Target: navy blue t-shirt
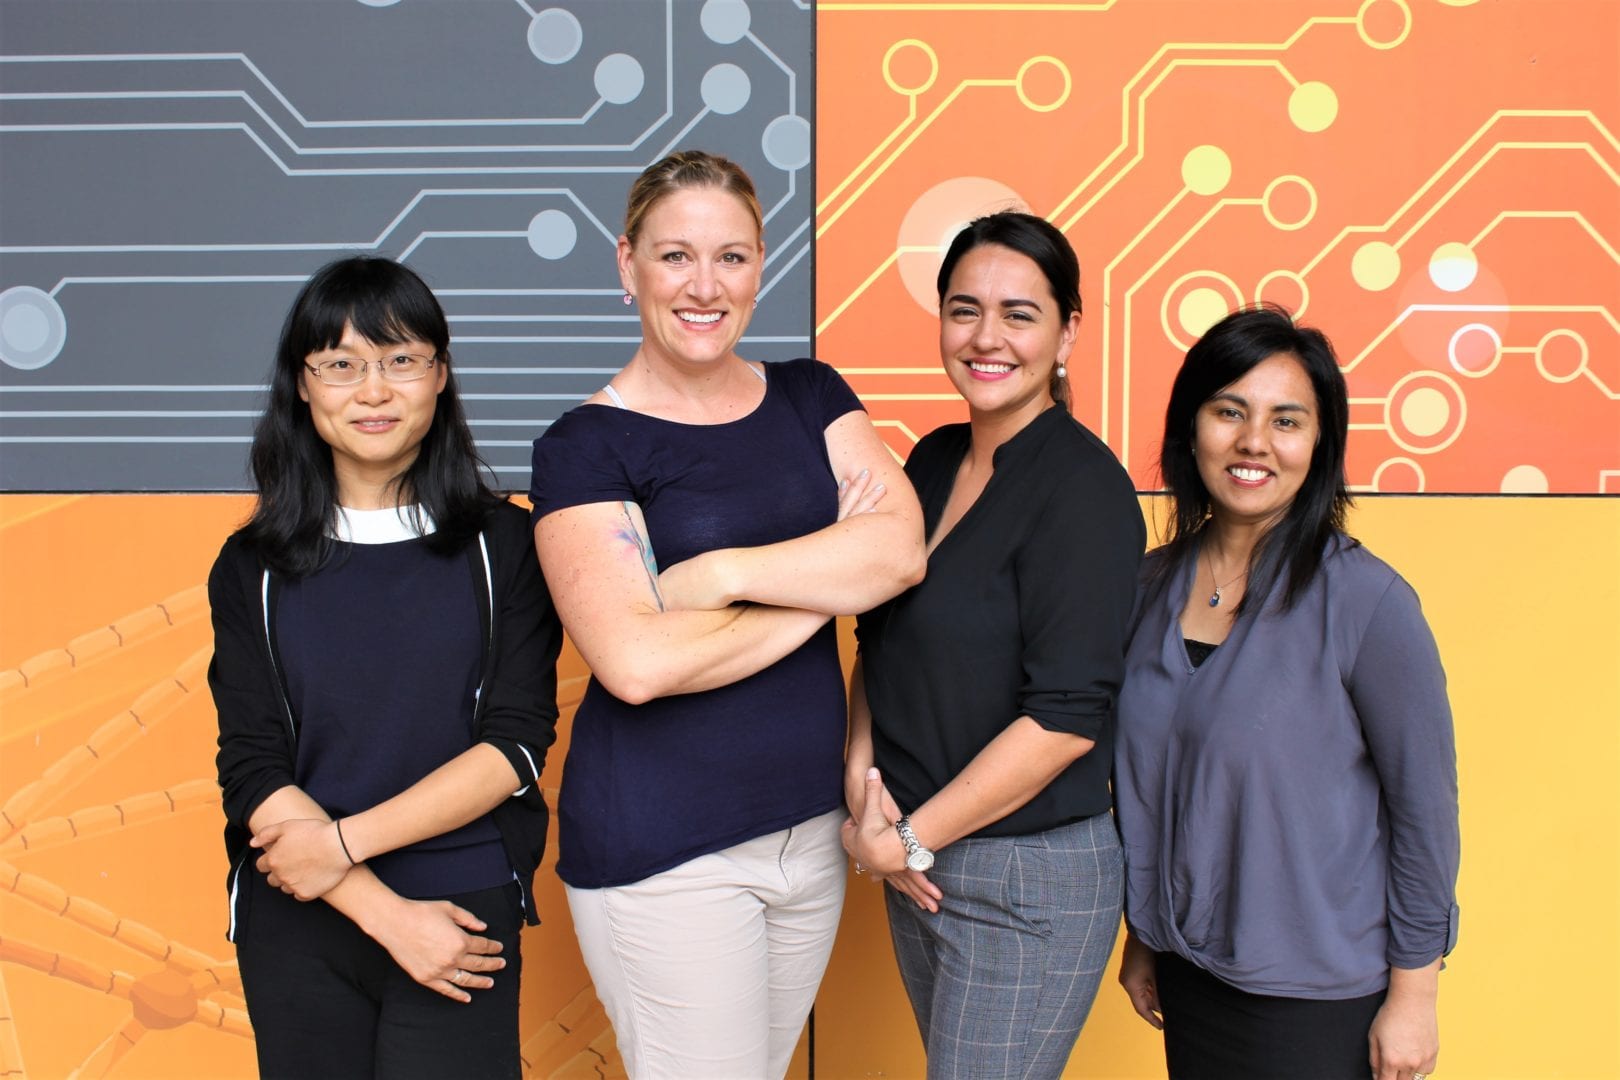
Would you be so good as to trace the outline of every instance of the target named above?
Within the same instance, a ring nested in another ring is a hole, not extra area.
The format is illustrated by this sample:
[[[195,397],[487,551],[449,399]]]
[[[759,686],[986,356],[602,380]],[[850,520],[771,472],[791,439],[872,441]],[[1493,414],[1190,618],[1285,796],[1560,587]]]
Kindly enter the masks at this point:
[[[593,677],[575,716],[559,799],[559,876],[572,887],[591,888],[630,884],[695,858],[799,823],[841,805],[846,705],[834,627],[830,622],[804,645],[764,671],[726,687],[630,705],[612,696]],[[827,426],[862,405],[834,370],[816,361],[803,359],[766,365],[767,389],[760,407],[745,417],[719,425],[688,425],[606,405],[582,405],[564,415],[535,443],[531,492],[535,520],[571,506],[630,501],[641,507],[659,566],[665,568],[712,549],[770,544],[814,532],[836,522],[837,490],[823,439]]]

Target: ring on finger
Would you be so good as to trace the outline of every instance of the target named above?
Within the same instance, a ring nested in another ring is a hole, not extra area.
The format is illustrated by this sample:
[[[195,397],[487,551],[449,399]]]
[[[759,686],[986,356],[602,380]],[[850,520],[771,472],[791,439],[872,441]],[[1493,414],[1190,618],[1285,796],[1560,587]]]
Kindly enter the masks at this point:
[[[463,969],[457,968],[454,975],[451,980],[452,984],[460,985],[467,974]]]

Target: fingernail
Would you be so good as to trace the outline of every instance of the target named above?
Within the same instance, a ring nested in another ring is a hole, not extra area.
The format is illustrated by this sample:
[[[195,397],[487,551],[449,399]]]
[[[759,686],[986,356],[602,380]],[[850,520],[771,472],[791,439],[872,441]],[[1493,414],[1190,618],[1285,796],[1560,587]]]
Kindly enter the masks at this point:
[[[879,771],[875,766],[868,769],[866,775],[867,780],[879,779]]]
[[[840,493],[844,492],[848,486],[848,480],[841,480],[838,485],[838,489]]]
[[[864,468],[863,468],[858,476],[863,478],[869,475],[869,470]]]
[[[886,485],[880,483],[874,488],[874,492],[882,492],[886,490]]]

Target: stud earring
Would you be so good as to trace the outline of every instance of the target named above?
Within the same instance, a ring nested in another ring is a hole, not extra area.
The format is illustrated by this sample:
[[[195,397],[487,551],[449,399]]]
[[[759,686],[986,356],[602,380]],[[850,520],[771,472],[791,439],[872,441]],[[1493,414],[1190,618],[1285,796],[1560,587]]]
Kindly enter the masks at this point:
[[[631,293],[625,292],[622,298],[622,303],[626,306],[631,306],[634,302],[634,298]]]

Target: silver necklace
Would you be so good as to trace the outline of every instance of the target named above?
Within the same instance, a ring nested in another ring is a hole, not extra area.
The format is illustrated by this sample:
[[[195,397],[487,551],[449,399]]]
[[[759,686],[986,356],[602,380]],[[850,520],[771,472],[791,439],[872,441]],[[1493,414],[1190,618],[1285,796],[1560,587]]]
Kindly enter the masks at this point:
[[[1206,547],[1204,554],[1209,569],[1214,590],[1208,599],[1208,606],[1212,608],[1219,606],[1222,600],[1222,592],[1238,581],[1246,577],[1248,572],[1247,568],[1242,572],[1223,585],[1217,582],[1213,565],[1213,560]]]

